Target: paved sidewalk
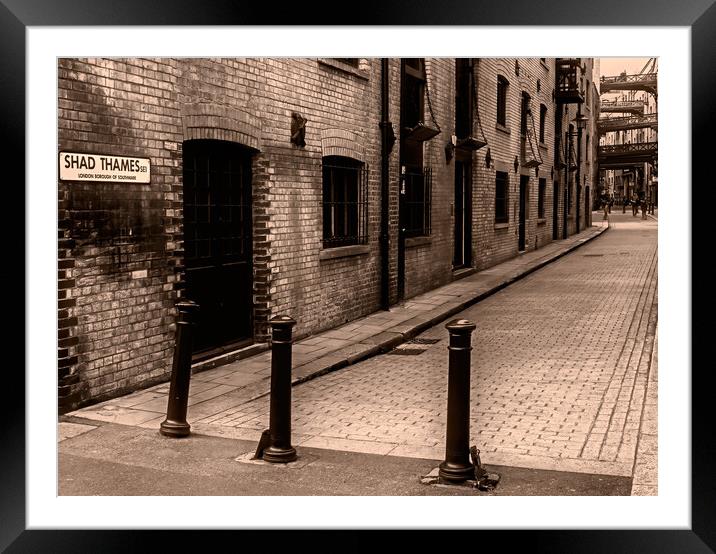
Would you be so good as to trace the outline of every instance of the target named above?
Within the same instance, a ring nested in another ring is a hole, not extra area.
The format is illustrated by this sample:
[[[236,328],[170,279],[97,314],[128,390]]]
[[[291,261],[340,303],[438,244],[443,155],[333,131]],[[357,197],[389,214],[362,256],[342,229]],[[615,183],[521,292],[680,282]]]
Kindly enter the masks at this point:
[[[388,311],[379,311],[331,330],[304,338],[293,344],[293,381],[295,385],[391,350],[437,324],[592,240],[608,230],[609,225],[593,212],[592,227],[567,239],[556,241],[538,250],[528,252],[483,271],[477,272],[439,288],[412,298]],[[259,434],[254,430],[219,426],[217,420],[228,412],[241,416],[239,407],[270,394],[270,351],[255,356],[192,374],[187,419],[194,432],[237,438],[256,440]],[[169,384],[165,383],[68,413],[61,420],[76,417],[104,422],[158,429],[166,414]],[[60,438],[84,432],[83,428],[71,423],[61,423]]]

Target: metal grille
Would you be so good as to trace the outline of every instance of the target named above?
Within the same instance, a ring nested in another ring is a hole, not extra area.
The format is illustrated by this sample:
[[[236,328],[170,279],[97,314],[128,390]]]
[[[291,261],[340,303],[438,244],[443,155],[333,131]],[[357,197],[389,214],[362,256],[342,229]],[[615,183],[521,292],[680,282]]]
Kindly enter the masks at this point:
[[[325,157],[323,168],[323,248],[329,248],[361,244],[367,244],[368,200],[368,188],[367,184],[368,174],[367,168],[360,163],[347,158],[333,157]]]
[[[418,171],[404,171],[401,177],[401,192],[403,196],[403,222],[406,237],[427,236],[431,234],[431,207],[432,173],[431,168],[423,168],[422,172]]]

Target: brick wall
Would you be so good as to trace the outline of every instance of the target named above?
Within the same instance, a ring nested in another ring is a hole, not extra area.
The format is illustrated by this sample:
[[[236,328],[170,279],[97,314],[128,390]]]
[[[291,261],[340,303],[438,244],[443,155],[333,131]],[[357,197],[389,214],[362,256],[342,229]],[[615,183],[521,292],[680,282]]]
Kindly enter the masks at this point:
[[[136,384],[164,378],[170,369],[172,352],[172,314],[177,280],[173,252],[179,239],[181,148],[181,134],[176,102],[176,62],[144,60],[59,59],[58,64],[59,150],[151,158],[151,184],[59,181],[58,212],[58,315],[59,401],[61,409],[132,388]]]
[[[288,314],[298,320],[294,335],[300,336],[337,325],[378,309],[380,286],[379,246],[380,212],[380,60],[362,60],[357,70],[334,60],[296,59],[260,60],[262,78],[266,79],[266,93],[256,102],[263,121],[263,146],[259,157],[268,162],[269,174],[267,221],[270,246],[270,274],[268,284],[271,315]],[[324,155],[348,154],[363,162],[368,173],[368,249],[360,254],[328,258],[322,247],[322,160]],[[290,142],[291,112],[299,112],[306,120],[305,147],[296,146]],[[351,152],[350,142],[346,137],[359,141],[358,147]]]
[[[516,59],[512,58],[480,59],[476,68],[480,117],[488,145],[477,152],[473,178],[475,183],[473,199],[473,258],[478,269],[492,266],[518,254],[518,211],[520,175],[529,176],[526,217],[526,250],[538,248],[552,240],[554,133],[555,106],[552,95],[554,87],[554,59],[547,59],[543,62],[538,58]],[[530,95],[533,118],[528,118],[528,129],[533,140],[531,148],[529,139],[526,144],[527,157],[541,162],[538,169],[524,167],[521,162],[520,120],[521,108],[521,96],[523,91]],[[509,221],[505,223],[495,223],[495,180],[497,171],[507,172],[509,179],[508,207]],[[507,78],[506,125],[497,125],[497,75]],[[538,186],[540,177],[546,179],[544,218],[538,218]],[[541,103],[547,107],[547,120],[545,124],[545,143],[539,145],[539,116]],[[485,165],[488,149],[491,160],[489,168]],[[516,157],[518,161],[517,172],[514,165]],[[516,73],[516,63],[519,67],[519,74]]]
[[[253,341],[266,342],[269,318],[286,313],[297,320],[296,338],[318,332],[371,313],[380,308],[381,59],[361,59],[356,67],[334,59],[64,59],[59,61],[59,150],[151,158],[151,182],[147,185],[60,181],[58,185],[58,344],[60,405],[73,406],[166,379],[170,373],[174,336],[174,302],[184,294],[182,156],[185,141],[197,139],[229,140],[252,149]],[[554,155],[554,60],[519,59],[520,75],[515,74],[515,59],[483,59],[476,67],[479,116],[488,145],[473,155],[472,236],[473,266],[481,269],[517,255],[517,205],[520,173],[529,176],[526,242],[530,250],[552,240],[552,170]],[[454,161],[446,159],[445,146],[455,130],[455,59],[426,59],[427,87],[424,121],[440,126],[441,133],[423,145],[424,165],[432,169],[432,232],[428,239],[410,240],[406,252],[406,299],[451,281],[454,225]],[[363,163],[368,175],[368,239],[365,247],[322,248],[322,162],[326,155],[345,155]],[[390,154],[389,263],[389,302],[397,302],[397,279],[400,94],[400,59],[389,59],[389,115],[397,140]],[[548,107],[545,144],[533,146],[543,161],[538,170],[512,167],[520,152],[520,93],[528,91],[538,133],[540,103]],[[510,177],[510,217],[507,225],[495,225],[495,170],[506,171]],[[509,80],[506,130],[496,127],[496,80],[499,73]],[[291,118],[294,111],[306,119],[305,147],[291,143]],[[538,177],[547,179],[544,221],[537,219]],[[489,168],[484,165],[488,147],[493,160]]]
[[[451,265],[452,261],[453,219],[451,208],[454,201],[454,163],[446,163],[444,147],[449,138],[454,132],[455,60],[451,58],[429,58],[425,60],[427,80],[426,88],[430,97],[430,103],[426,96],[424,120],[428,125],[433,125],[432,114],[441,131],[436,137],[423,143],[424,165],[432,170],[431,227],[431,235],[428,241],[418,239],[406,241],[405,271],[405,297],[409,298],[452,281]],[[429,113],[431,105],[433,114]]]

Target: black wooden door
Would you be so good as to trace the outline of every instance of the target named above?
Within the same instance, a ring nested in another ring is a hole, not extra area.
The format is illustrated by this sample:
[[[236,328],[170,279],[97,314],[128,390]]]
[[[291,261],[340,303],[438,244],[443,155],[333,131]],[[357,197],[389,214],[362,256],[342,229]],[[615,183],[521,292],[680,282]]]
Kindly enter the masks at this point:
[[[553,181],[553,195],[552,222],[553,226],[552,231],[552,236],[553,240],[559,240],[559,186],[557,181]]]
[[[243,342],[250,342],[253,334],[252,287],[251,153],[237,144],[214,140],[192,140],[184,143],[183,159],[184,195],[184,241],[187,297],[198,303],[200,307],[194,337],[194,353],[220,351]]]
[[[471,263],[471,186],[472,164],[468,161],[456,160],[455,165],[454,217],[454,243],[453,264],[454,268],[468,267]]]
[[[518,251],[524,251],[526,246],[526,218],[527,186],[530,178],[526,176],[521,176],[520,180],[519,199],[519,209],[518,232]]]

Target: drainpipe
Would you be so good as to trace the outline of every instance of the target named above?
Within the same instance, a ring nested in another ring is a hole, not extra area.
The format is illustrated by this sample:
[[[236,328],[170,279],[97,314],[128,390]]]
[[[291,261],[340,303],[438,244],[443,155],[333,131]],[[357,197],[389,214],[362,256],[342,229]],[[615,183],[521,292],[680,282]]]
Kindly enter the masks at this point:
[[[569,185],[570,187],[569,178],[569,169],[571,150],[571,144],[569,134],[569,129],[564,134],[566,155],[565,160],[565,180],[563,194],[564,198],[563,211],[563,221],[562,238],[567,240],[568,232],[567,226],[568,222],[568,215]],[[564,115],[562,115],[562,111],[560,109],[560,121],[564,116],[568,117],[568,110],[565,106],[564,111]],[[561,120],[560,122],[560,130],[561,128]]]
[[[380,244],[381,266],[381,309],[388,310],[390,306],[389,291],[389,169],[389,156],[395,139],[389,117],[389,62],[388,58],[381,58],[381,120],[379,126],[381,130],[381,217]]]
[[[577,125],[577,158],[576,181],[576,214],[575,212],[576,220],[576,229],[575,233],[580,233],[580,224],[581,184],[581,157],[582,127],[580,122]],[[581,104],[578,104],[577,118],[579,119],[581,115]]]

